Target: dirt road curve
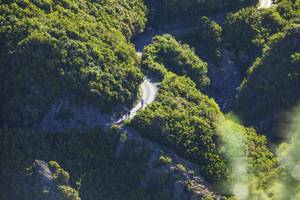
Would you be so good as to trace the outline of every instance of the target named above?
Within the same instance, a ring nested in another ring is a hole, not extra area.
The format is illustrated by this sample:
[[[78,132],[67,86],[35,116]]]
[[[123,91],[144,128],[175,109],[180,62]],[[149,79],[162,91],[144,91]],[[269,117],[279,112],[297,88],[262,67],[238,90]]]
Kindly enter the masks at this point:
[[[273,2],[271,1],[273,0],[260,0],[260,6],[258,8],[260,9],[267,8],[271,7]]]

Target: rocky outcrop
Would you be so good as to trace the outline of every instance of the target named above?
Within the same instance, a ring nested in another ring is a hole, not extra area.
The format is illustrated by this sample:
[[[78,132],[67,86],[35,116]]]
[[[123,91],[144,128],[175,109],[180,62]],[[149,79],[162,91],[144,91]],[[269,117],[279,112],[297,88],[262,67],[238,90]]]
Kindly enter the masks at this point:
[[[221,197],[214,193],[205,180],[199,172],[199,167],[196,165],[178,156],[173,152],[164,148],[158,144],[142,137],[134,130],[128,127],[124,127],[120,130],[126,139],[120,142],[119,146],[116,149],[115,157],[126,157],[123,152],[130,152],[130,155],[140,160],[143,156],[146,161],[146,173],[140,181],[140,187],[146,191],[153,192],[154,190],[156,194],[155,199],[186,200],[199,200],[208,197],[212,199],[221,199]]]
[[[38,129],[47,131],[52,132],[62,131],[68,129],[79,129],[83,130],[97,127],[98,126],[110,126],[114,120],[114,118],[107,114],[103,114],[100,109],[93,105],[85,102],[78,104],[73,103],[68,99],[59,99],[55,102],[54,102],[47,114],[45,115],[38,128]]]
[[[52,190],[53,184],[54,186],[53,174],[50,170],[48,165],[49,164],[44,161],[38,160],[36,160],[34,164],[33,175],[33,188],[36,188],[36,192],[39,193],[45,192],[48,193]]]

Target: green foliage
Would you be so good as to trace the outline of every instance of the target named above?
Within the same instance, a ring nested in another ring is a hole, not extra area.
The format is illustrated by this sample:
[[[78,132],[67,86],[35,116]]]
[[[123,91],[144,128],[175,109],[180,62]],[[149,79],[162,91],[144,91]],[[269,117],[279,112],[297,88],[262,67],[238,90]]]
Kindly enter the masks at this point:
[[[171,158],[167,156],[162,156],[159,158],[159,162],[162,164],[172,164],[172,162],[173,162]]]
[[[165,35],[161,36],[157,36],[153,38],[153,43],[146,47],[145,46],[144,53],[142,59],[142,67],[146,73],[151,73],[158,77],[162,79],[165,73],[169,70],[181,76],[187,76],[191,78],[195,82],[199,88],[204,89],[209,84],[209,80],[207,76],[207,64],[200,59],[200,58],[196,56],[194,51],[188,45],[179,43],[170,35]]]
[[[294,127],[290,127],[294,132],[290,133],[290,139],[286,143],[282,143],[277,150],[278,160],[280,164],[280,173],[277,181],[282,184],[281,190],[275,192],[283,198],[288,199],[297,199],[300,194],[300,178],[299,174],[300,162],[299,156],[300,148],[300,142],[299,125],[298,121],[294,120]],[[299,120],[299,113],[297,113],[298,116],[293,116]]]
[[[40,160],[35,160],[33,164],[29,167],[25,169],[23,165],[18,168],[23,170],[17,171],[8,171],[11,170],[15,170],[15,168],[10,169],[1,171],[1,173],[15,173],[16,175],[13,179],[8,181],[9,184],[16,180],[18,176],[20,183],[14,183],[15,188],[12,188],[14,194],[9,194],[11,188],[5,186],[5,189],[9,188],[9,190],[2,193],[0,197],[8,197],[8,199],[13,197],[18,198],[26,199],[49,200],[59,199],[64,200],[81,200],[78,191],[70,186],[69,183],[70,178],[69,173],[64,170],[57,162],[53,161],[47,162]],[[28,160],[21,160],[19,164],[27,164]],[[17,167],[11,164],[14,162],[9,162],[10,167]],[[26,169],[26,174],[22,171]],[[22,172],[25,174],[18,174]],[[17,164],[18,162],[14,163]]]
[[[230,120],[226,120],[220,127],[220,131],[222,136],[222,145],[220,145],[220,152],[225,155],[228,167],[232,170],[230,178],[226,181],[222,183],[218,187],[225,192],[234,195],[239,199],[245,198],[246,199],[258,199],[260,198],[267,199],[267,195],[263,195],[269,187],[268,185],[278,176],[278,167],[275,156],[270,152],[267,146],[267,141],[266,137],[257,135],[254,129],[244,127]]]
[[[268,33],[270,34],[274,34],[282,31],[285,26],[287,25],[287,21],[277,12],[276,7],[272,7],[274,8],[263,10],[261,11],[262,19],[262,24],[265,29],[267,29]]]
[[[300,95],[300,76],[299,65],[300,61],[297,55],[300,53],[299,42],[300,33],[299,28],[291,28],[286,34],[275,37],[271,46],[264,53],[261,59],[258,59],[256,63],[251,67],[248,73],[248,77],[243,81],[237,100],[237,104],[235,110],[243,119],[246,124],[254,125],[261,130],[271,131],[273,126],[277,123],[281,112],[290,108],[297,103]]]
[[[288,20],[292,22],[299,22],[300,12],[300,1],[298,0],[277,0],[277,9],[281,16]]]
[[[224,22],[224,41],[229,49],[235,53],[237,62],[241,68],[241,73],[244,75],[249,67],[250,67],[257,57],[262,55],[264,48],[271,44],[273,35],[282,33],[289,27],[293,26],[300,23],[299,19],[300,7],[300,1],[282,0],[278,0],[275,5],[268,9],[258,9],[253,7],[245,8],[233,13],[227,15]]]
[[[53,174],[55,184],[57,192],[68,200],[79,200],[78,191],[81,198],[86,200],[105,199],[111,200],[126,199],[131,200],[138,199],[151,199],[150,194],[139,188],[140,181],[144,175],[146,162],[149,158],[145,156],[135,155],[134,146],[125,146],[118,158],[115,153],[120,137],[120,133],[113,131],[106,132],[98,129],[92,130],[86,132],[74,131],[59,133],[48,133],[25,130],[12,130],[6,129],[0,131],[0,144],[2,151],[0,155],[0,187],[0,199],[28,200],[32,200],[30,191],[31,187],[27,187],[26,180],[26,169],[31,168],[34,160],[39,159],[49,161],[49,167]],[[57,163],[61,164],[62,168]]]
[[[300,159],[299,155],[300,151],[300,127],[299,123],[300,117],[300,108],[298,104],[297,107],[293,109],[293,111],[289,113],[289,118],[286,125],[284,129],[285,136],[285,140],[277,149],[277,160],[278,158],[280,172],[277,178],[276,183],[278,187],[270,188],[277,191],[272,191],[283,199],[295,199],[299,198],[300,194],[300,176],[299,172],[300,166]]]
[[[227,180],[230,176],[231,167],[229,162],[225,157],[225,152],[228,150],[223,148],[224,137],[227,133],[223,129],[222,125],[226,123],[223,115],[220,111],[218,105],[211,99],[204,95],[195,88],[195,84],[188,78],[180,77],[168,72],[162,82],[160,88],[157,100],[142,111],[132,120],[132,124],[142,135],[162,144],[172,149],[180,155],[199,165],[202,172],[206,178],[212,181],[216,181]],[[245,145],[247,146],[247,150],[246,154],[251,175],[260,176],[261,183],[269,180],[266,174],[271,173],[274,166],[273,156],[267,148],[267,142],[266,137],[258,136],[253,129],[248,129],[235,123],[233,131],[238,132],[243,136]],[[167,159],[162,158],[163,161]]]
[[[219,24],[205,16],[203,16],[199,21],[197,24],[197,29],[189,34],[183,37],[183,41],[187,41],[187,43],[194,47],[195,47],[196,53],[202,56],[204,59],[212,61],[218,64],[220,62],[221,56],[221,49],[223,36],[222,34],[223,30],[221,26]]]
[[[150,73],[159,74],[160,79],[162,79],[156,101],[143,110],[130,122],[140,133],[149,138],[169,147],[183,157],[188,159],[199,165],[202,173],[210,180],[215,181],[225,180],[229,178],[231,169],[229,164],[224,155],[219,141],[223,140],[223,131],[221,125],[225,123],[224,116],[215,102],[197,90],[192,74],[187,74],[190,78],[176,75],[172,72],[177,72],[177,74],[182,75],[178,69],[168,66],[175,66],[179,59],[168,59],[171,52],[179,52],[181,47],[169,34],[161,37],[155,37],[153,43],[145,48],[142,61],[144,71]],[[241,126],[241,133],[246,139],[246,144],[253,152],[249,156],[249,164],[252,168],[262,172],[264,163],[269,163],[272,156],[266,147],[266,140],[258,137],[253,130],[249,130]],[[257,161],[257,156],[261,156],[261,160]]]
[[[129,41],[144,28],[146,21],[146,9],[142,0],[2,0],[0,7],[0,126],[5,125],[12,127],[26,126],[31,127],[38,123],[55,99],[69,97],[87,100],[109,113],[116,104],[132,104],[143,76],[139,67],[139,59]],[[162,81],[156,101],[140,112],[131,123],[142,135],[159,143],[198,165],[207,179],[211,181],[227,181],[232,179],[232,164],[225,154],[234,153],[223,144],[229,134],[221,126],[229,122],[231,129],[241,135],[247,163],[248,177],[254,189],[269,193],[269,187],[275,176],[282,176],[287,183],[297,182],[288,173],[289,163],[278,169],[273,154],[267,149],[267,139],[263,136],[258,136],[254,129],[246,128],[226,119],[216,103],[200,91],[208,87],[207,64],[195,55],[195,50],[187,45],[180,44],[171,35],[155,36],[152,44],[146,47],[142,59],[142,70],[157,77]],[[33,131],[4,129],[0,131],[0,199],[27,200],[22,183],[26,169],[32,169],[32,164],[35,159],[54,160],[49,163],[57,191],[67,200],[80,200],[79,194],[85,200],[104,199],[152,199],[157,195],[163,199],[171,198],[171,194],[164,192],[154,195],[139,188],[140,181],[145,172],[147,153],[141,151],[132,144],[127,144],[127,135],[115,130],[109,131],[93,130],[83,134],[77,131],[67,132],[59,134],[38,133]],[[206,17],[202,17],[198,24],[197,30],[193,35],[195,47],[199,50],[200,43],[207,43],[207,54],[215,60],[219,60],[222,41],[235,53],[237,61],[241,63],[241,73],[245,72],[256,57],[262,55],[248,71],[248,75],[241,86],[234,111],[242,118],[246,125],[253,125],[260,130],[270,130],[283,111],[287,110],[297,102],[300,96],[300,56],[299,41],[300,35],[299,22],[300,0],[278,0],[275,7],[265,10],[258,10],[253,7],[245,8],[227,16],[224,23],[224,32],[220,25]],[[158,2],[157,13],[160,18],[182,17],[186,15],[197,16],[205,11],[215,11],[229,8],[234,9],[247,5],[255,5],[255,0],[244,1],[238,0],[225,1],[197,0],[165,0]],[[279,162],[284,162],[287,154],[297,156],[298,150],[291,149],[286,144],[281,146]],[[70,117],[67,109],[61,109],[56,117],[64,121]],[[158,165],[172,164],[172,159],[166,156],[161,156],[158,161]],[[165,185],[174,179],[168,174],[164,174],[159,181]],[[122,157],[116,159],[116,149],[118,145],[127,145],[121,153]],[[182,173],[186,171],[185,165],[177,164],[175,169]],[[297,193],[300,187],[298,183],[290,192]],[[290,144],[299,146],[296,140]]]
[[[203,173],[212,180],[218,180],[226,175],[227,172],[222,159],[217,153],[216,142],[218,135],[216,132],[216,126],[219,120],[218,118],[222,117],[221,113],[216,103],[200,92],[195,88],[195,84],[188,78],[180,77],[168,72],[160,85],[159,93],[157,97],[157,101],[149,106],[146,110],[140,112],[132,121],[133,126],[143,135],[170,147],[175,150],[178,154],[195,162],[200,166]]]
[[[199,24],[199,41],[202,42],[209,41],[208,47],[209,45],[208,51],[214,52],[214,56],[213,57],[218,60],[220,59],[220,48],[222,41],[222,27],[214,21],[211,20],[207,17],[202,17]]]
[[[68,186],[62,185],[64,186],[59,186],[58,189],[60,195],[62,195],[63,200],[80,200],[80,198],[78,192],[72,188]]]
[[[254,125],[259,131],[274,134],[276,131],[273,125],[279,122],[282,111],[291,108],[298,99],[298,89],[299,85],[298,76],[298,60],[299,60],[297,44],[299,35],[296,33],[299,26],[300,1],[282,0],[278,0],[272,8],[258,10],[254,8],[247,8],[228,15],[225,20],[224,27],[224,39],[228,47],[235,52],[237,62],[240,66],[243,74],[248,70],[248,76],[243,82],[237,98],[237,104],[234,110],[243,120],[246,125]]]
[[[186,170],[185,166],[181,164],[177,164],[176,167],[179,171],[183,173],[183,172],[187,171]]]
[[[69,173],[62,169],[58,163],[54,161],[50,161],[49,163],[49,167],[52,173],[53,179],[57,188],[56,188],[58,195],[62,197],[63,199],[64,200],[80,200],[79,193],[73,188],[69,186],[68,187],[70,177]]]
[[[77,98],[82,98],[92,102],[105,111],[110,111],[117,104],[132,104],[138,91],[138,86],[142,80],[142,76],[134,48],[127,41],[136,33],[141,31],[146,22],[145,15],[146,9],[142,0],[126,1],[127,0],[115,1],[58,0],[48,1],[36,0],[28,1],[15,0],[11,1],[4,1],[0,6],[0,45],[1,49],[0,72],[1,121],[1,125],[6,124],[16,126],[32,126],[38,123],[55,99],[67,97],[71,94],[75,94]]]
[[[240,59],[245,66],[241,70],[241,72],[245,72],[248,66],[253,60],[255,58],[260,54],[268,36],[267,30],[263,26],[262,21],[262,17],[259,11],[254,7],[248,7],[250,8],[245,8],[238,11],[239,12],[228,14],[224,22],[224,40],[231,50],[235,53],[237,57],[241,57]],[[248,56],[242,56],[246,54]]]
[[[53,173],[53,178],[57,185],[67,185],[69,181],[70,177],[69,173],[65,171],[60,167],[58,163],[54,161],[50,161],[49,164],[50,169]]]
[[[197,15],[198,16],[202,14],[204,12],[208,12],[223,11],[227,9],[236,9],[245,6],[256,5],[258,1],[256,0],[231,0],[227,1],[221,0],[213,0],[215,1],[207,0],[183,0],[185,1],[179,0],[163,0],[158,3],[157,1],[156,14],[160,17],[159,19],[165,20],[167,16],[167,18],[172,18],[186,16],[193,16]]]

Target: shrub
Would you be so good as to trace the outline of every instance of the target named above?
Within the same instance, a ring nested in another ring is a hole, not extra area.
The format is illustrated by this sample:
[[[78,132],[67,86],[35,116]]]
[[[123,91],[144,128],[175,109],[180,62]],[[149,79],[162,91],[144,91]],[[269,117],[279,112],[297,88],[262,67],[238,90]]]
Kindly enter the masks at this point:
[[[187,45],[183,45],[177,42],[174,37],[170,35],[154,36],[153,43],[146,47],[145,47],[143,56],[142,61],[142,65],[145,72],[151,73],[158,76],[158,78],[162,79],[168,70],[173,72],[181,76],[187,76],[191,78],[195,82],[199,88],[203,89],[207,87],[209,83],[209,79],[207,76],[207,64],[200,59],[200,58],[196,56],[194,51]]]

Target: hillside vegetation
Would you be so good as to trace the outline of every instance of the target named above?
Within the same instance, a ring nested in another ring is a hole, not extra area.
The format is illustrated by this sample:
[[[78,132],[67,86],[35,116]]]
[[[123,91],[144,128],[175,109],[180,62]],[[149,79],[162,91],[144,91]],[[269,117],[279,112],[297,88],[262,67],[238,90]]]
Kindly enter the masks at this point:
[[[99,129],[91,130],[87,132],[73,131],[69,131],[61,133],[48,133],[17,129],[12,130],[0,130],[0,145],[4,152],[0,156],[1,159],[0,164],[1,168],[0,173],[1,178],[0,199],[28,200],[37,199],[57,200],[37,189],[40,183],[34,180],[38,180],[33,173],[35,167],[33,164],[36,159],[40,159],[52,161],[54,160],[62,165],[69,173],[64,172],[62,169],[55,169],[53,174],[55,185],[60,189],[64,184],[69,184],[79,192],[73,192],[75,190],[59,191],[55,192],[63,194],[63,200],[78,200],[75,195],[79,193],[81,198],[86,200],[105,199],[148,199],[152,198],[144,191],[137,188],[142,175],[144,176],[147,154],[138,156],[134,155],[135,147],[128,144],[128,149],[122,153],[122,158],[117,158],[115,152],[121,135],[115,131],[104,131]],[[51,161],[50,166],[58,168],[57,164]]]
[[[282,138],[286,134],[276,135],[277,129],[280,125],[280,121],[284,122],[285,114],[298,104],[299,98],[300,79],[299,74],[299,32],[299,23],[298,19],[300,11],[299,1],[292,2],[290,1],[279,1],[278,5],[265,15],[266,19],[262,21],[269,32],[267,41],[264,43],[264,47],[256,60],[249,69],[246,77],[242,84],[237,96],[237,102],[234,110],[243,120],[245,124],[255,126],[261,132],[268,133],[268,135]]]
[[[149,73],[161,79],[165,74],[167,69],[179,75],[184,76],[188,76],[196,83],[199,88],[203,89],[209,85],[209,79],[207,76],[207,64],[201,60],[197,55],[196,57],[194,50],[187,45],[178,43],[175,38],[170,35],[165,35],[159,36],[153,38],[152,44],[144,48],[142,66],[145,72],[145,73]]]
[[[224,22],[224,41],[227,47],[235,54],[235,58],[236,62],[240,65],[240,73],[244,76],[247,70],[251,65],[257,56],[261,56],[263,48],[267,46],[269,42],[269,38],[274,34],[282,30],[287,22],[276,11],[272,10],[259,10],[253,7],[252,7],[242,9],[237,12],[227,15]]]
[[[182,155],[193,160],[202,167],[203,172],[209,177],[217,180],[227,175],[226,167],[224,166],[224,162],[217,153],[217,149],[216,144],[218,136],[216,129],[218,120],[221,116],[221,112],[215,102],[196,90],[195,85],[190,79],[185,78],[181,78],[173,74],[168,73],[161,84],[156,103],[151,104],[146,110],[141,112],[133,120],[133,126],[146,136],[170,147],[174,149]]]
[[[299,44],[300,40],[300,30],[298,27],[289,29],[286,33],[277,35],[269,49],[265,51],[261,59],[258,59],[253,66],[249,69],[248,76],[243,82],[238,96],[236,108],[237,113],[242,116],[246,124],[254,125],[264,131],[268,131],[272,130],[272,125],[275,125],[282,116],[279,115],[297,105],[300,95],[300,48]]]
[[[230,10],[234,10],[242,7],[249,6],[254,6],[259,2],[256,0],[214,0],[215,1],[207,0],[184,0],[186,1],[178,0],[164,0],[159,2],[155,2],[150,0],[145,1],[150,3],[150,5],[154,5],[155,14],[157,20],[161,20],[166,21],[170,19],[185,17],[201,16],[206,13]]]
[[[0,7],[0,200],[179,200],[210,199],[280,200],[299,199],[300,195],[300,139],[300,109],[296,109],[300,96],[300,0],[275,0],[270,8],[258,8],[258,0],[43,0],[1,0]],[[144,46],[143,52],[136,53],[133,42],[139,51]]]
[[[142,30],[146,21],[145,17],[146,9],[142,0],[128,1],[89,1],[83,0],[27,1],[16,0],[2,2],[0,6],[0,41],[0,62],[1,108],[0,121],[1,125],[16,126],[30,126],[37,125],[54,100],[61,98],[67,98],[75,94],[77,100],[81,98],[93,103],[106,112],[112,110],[116,104],[123,104],[128,105],[133,103],[143,76],[138,66],[138,61],[133,46],[126,41],[135,34]]]
[[[196,163],[200,166],[202,172],[209,180],[214,181],[227,180],[230,176],[231,171],[229,162],[225,155],[227,150],[223,151],[221,147],[226,141],[223,136],[227,134],[223,127],[227,123],[224,116],[219,107],[214,101],[196,89],[196,85],[193,77],[194,73],[190,75],[188,74],[184,77],[179,76],[171,72],[174,68],[168,68],[162,63],[156,62],[149,58],[156,57],[156,51],[148,51],[156,47],[164,48],[165,42],[157,42],[158,40],[163,41],[164,37],[170,38],[168,36],[156,37],[150,45],[145,48],[145,54],[142,61],[145,71],[156,72],[165,72],[152,74],[158,76],[162,79],[156,101],[138,114],[130,123],[143,135],[149,138],[169,147],[174,150],[180,155]],[[272,167],[272,155],[266,147],[266,139],[256,135],[255,131],[238,125],[234,125],[234,132],[239,132],[245,139],[246,146],[253,151],[248,157],[252,171],[263,173],[264,170]],[[181,63],[180,59],[175,59],[172,66],[177,66]],[[255,158],[261,157],[259,163]],[[261,172],[258,168],[264,169]]]

